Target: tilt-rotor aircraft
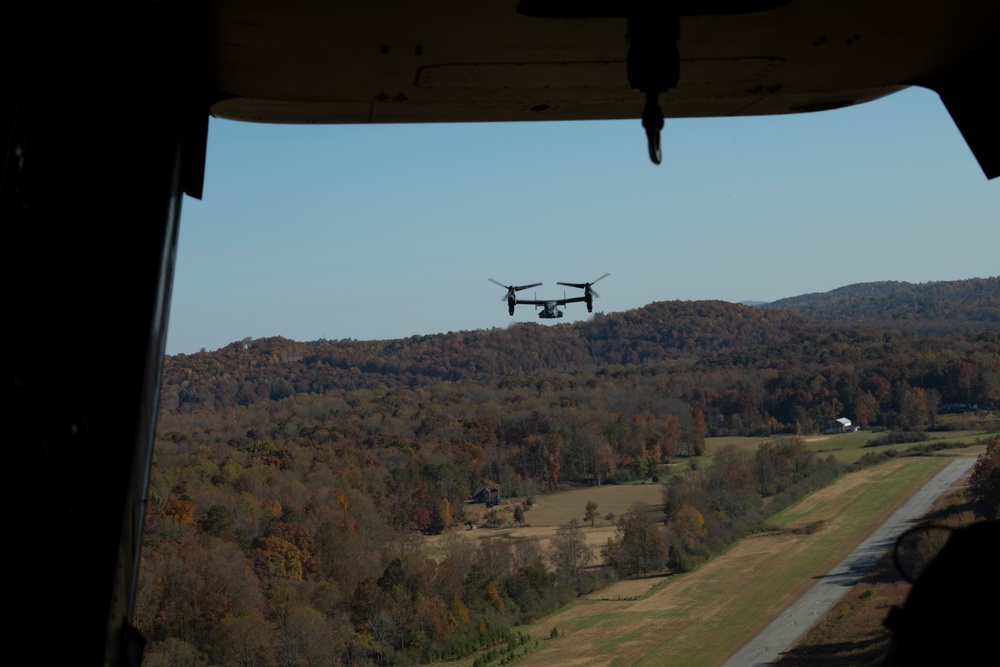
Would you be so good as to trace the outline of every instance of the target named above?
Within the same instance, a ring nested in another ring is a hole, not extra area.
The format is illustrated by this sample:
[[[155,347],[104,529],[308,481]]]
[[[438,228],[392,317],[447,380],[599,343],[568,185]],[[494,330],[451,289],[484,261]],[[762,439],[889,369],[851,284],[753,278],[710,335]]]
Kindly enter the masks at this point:
[[[987,179],[1000,175],[1000,2],[978,0],[684,0],[658,3],[603,0],[385,0],[365,2],[299,0],[111,1],[54,4],[15,0],[5,5],[2,112],[4,151],[0,201],[8,250],[4,374],[9,400],[8,468],[22,483],[8,484],[9,536],[23,557],[13,566],[21,576],[8,595],[9,634],[31,651],[30,661],[48,664],[139,666],[146,641],[134,627],[134,600],[183,196],[202,198],[209,117],[261,123],[324,124],[635,119],[637,159],[669,160],[669,137],[660,145],[661,128],[672,119],[803,113],[861,104],[918,85],[937,92]]]
[[[544,319],[554,319],[564,317],[564,312],[558,308],[571,303],[586,302],[588,312],[593,312],[593,299],[601,296],[592,289],[592,285],[598,281],[610,275],[608,272],[593,281],[585,283],[578,283],[558,282],[558,284],[585,290],[584,296],[575,297],[564,297],[560,299],[532,300],[517,299],[513,294],[513,290],[523,289],[532,285],[515,288],[511,286],[508,292],[509,315],[514,315],[514,308],[515,304],[531,305],[542,309],[538,313],[538,317]]]
[[[558,308],[564,306],[570,303],[582,302],[586,299],[582,297],[541,300],[518,300],[518,303],[542,308],[538,313],[538,317],[542,319],[548,319],[563,318],[564,312]]]

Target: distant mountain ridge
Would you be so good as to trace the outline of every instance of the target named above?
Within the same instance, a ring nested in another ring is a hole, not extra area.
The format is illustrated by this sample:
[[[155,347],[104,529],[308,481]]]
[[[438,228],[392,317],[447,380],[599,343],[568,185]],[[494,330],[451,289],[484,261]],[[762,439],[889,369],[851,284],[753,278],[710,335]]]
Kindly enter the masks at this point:
[[[616,369],[668,369],[671,374],[693,371],[703,373],[728,368],[810,368],[833,349],[839,358],[884,358],[894,346],[950,346],[963,339],[967,355],[974,349],[995,349],[1000,342],[1000,277],[918,285],[896,282],[847,286],[826,294],[805,295],[756,307],[720,301],[662,301],[619,313],[596,313],[591,320],[545,326],[530,321],[503,328],[454,332],[378,341],[332,340],[297,342],[279,337],[238,341],[216,351],[166,357],[163,378],[164,406],[187,410],[207,406],[245,405],[299,394],[384,387],[430,387],[442,382],[507,383],[540,373],[581,374],[609,373]],[[950,400],[966,400],[964,393],[949,389],[939,392]],[[997,363],[995,353],[986,353],[987,365]],[[983,390],[984,401],[993,390]],[[925,372],[934,377],[940,370]]]
[[[881,297],[891,293],[895,290],[902,289],[906,290],[929,285],[942,284],[951,284],[951,282],[939,283],[913,283],[902,281],[877,281],[865,283],[857,283],[841,287],[825,292],[814,292],[785,298],[768,303],[768,307],[774,307],[794,310],[803,305],[825,302],[848,300],[852,299]]]
[[[950,333],[965,333],[1000,330],[1000,276],[995,277],[921,283],[886,281],[853,284],[823,293],[809,293],[756,306],[760,308],[794,311],[820,321],[846,324],[855,324],[946,335]]]
[[[250,374],[287,363],[311,368],[320,374],[297,387],[299,392],[309,385],[326,388],[355,386],[361,377],[379,377],[388,382],[410,385],[463,380],[489,381],[518,374],[557,370],[590,372],[599,367],[672,361],[690,363],[707,355],[731,354],[778,344],[835,329],[831,325],[819,323],[792,311],[771,312],[721,301],[667,301],[617,313],[597,313],[588,321],[547,326],[533,322],[518,323],[510,327],[415,336],[401,339],[372,341],[353,340],[298,342],[278,337],[234,342],[216,351],[166,357],[164,372],[164,385],[183,384],[192,373],[228,378],[247,373],[242,361],[249,354],[257,359]]]

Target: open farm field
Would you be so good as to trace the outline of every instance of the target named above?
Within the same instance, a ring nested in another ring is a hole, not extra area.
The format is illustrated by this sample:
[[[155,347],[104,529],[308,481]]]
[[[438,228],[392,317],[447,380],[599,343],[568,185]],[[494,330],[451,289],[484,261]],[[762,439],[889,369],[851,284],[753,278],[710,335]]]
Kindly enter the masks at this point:
[[[943,443],[955,446],[953,451],[963,456],[976,456],[986,450],[984,445],[973,445],[977,441],[990,435],[984,430],[927,432],[928,439],[918,442],[867,446],[870,441],[886,434],[863,431],[810,438],[806,438],[806,443],[810,450],[821,456],[833,455],[837,460],[846,463],[853,463],[866,454],[883,452],[887,450],[895,450],[901,453],[912,447],[934,445]]]
[[[746,447],[756,448],[760,443],[773,438],[763,437],[739,436],[724,436],[722,437],[710,437],[705,439],[705,455],[710,456],[720,448],[729,445],[734,445],[741,448]]]
[[[558,528],[576,519],[579,523],[589,546],[593,547],[596,559],[600,549],[615,532],[616,519],[606,519],[610,512],[616,517],[625,513],[635,503],[658,506],[662,504],[662,484],[614,484],[590,487],[536,496],[531,507],[524,512],[524,525],[516,525],[512,519],[515,506],[526,507],[522,499],[504,500],[498,509],[505,520],[503,526],[496,528],[479,528],[471,530],[464,526],[453,528],[440,535],[425,538],[430,554],[439,555],[443,540],[456,535],[475,541],[494,538],[516,541],[534,541],[543,552],[548,549],[548,543]],[[597,503],[600,516],[592,526],[583,520],[588,500]],[[467,517],[476,518],[486,510],[482,505],[471,505],[466,508]]]
[[[595,522],[599,526],[614,522],[603,519],[609,512],[618,516],[625,513],[633,503],[656,505],[662,504],[662,486],[658,484],[620,484],[596,486],[537,497],[530,511],[525,514],[528,525],[549,526],[564,525],[575,518],[582,524],[587,501],[597,502],[599,512],[602,518]]]
[[[966,456],[975,456],[985,450],[985,446],[971,444],[990,435],[986,430],[956,430],[956,431],[927,432],[928,439],[920,442],[867,446],[870,441],[884,435],[889,432],[860,431],[849,433],[802,436],[802,440],[810,451],[822,456],[832,455],[839,461],[850,464],[867,454],[883,452],[892,449],[902,452],[913,446],[943,443],[955,444],[955,450],[951,453]],[[773,436],[769,438],[761,437],[756,438],[744,437],[706,438],[706,455],[701,457],[700,465],[711,465],[712,454],[725,445],[756,448],[759,444],[768,440],[779,441],[791,436]]]
[[[771,523],[791,529],[822,521],[823,529],[811,534],[784,533],[743,539],[728,551],[690,573],[622,582],[577,601],[557,613],[523,629],[538,641],[535,649],[515,662],[522,667],[640,665],[663,664],[701,666],[719,665],[813,584],[814,580],[834,566],[948,461],[946,457],[899,458],[847,475],[776,516]],[[554,627],[559,636],[549,638]],[[470,660],[457,664],[472,665]]]

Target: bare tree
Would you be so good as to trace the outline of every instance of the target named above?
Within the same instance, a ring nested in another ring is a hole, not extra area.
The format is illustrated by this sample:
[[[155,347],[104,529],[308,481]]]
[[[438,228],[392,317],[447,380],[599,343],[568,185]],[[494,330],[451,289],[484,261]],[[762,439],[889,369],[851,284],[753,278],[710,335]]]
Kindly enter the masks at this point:
[[[558,528],[556,535],[551,539],[549,555],[551,561],[559,574],[569,580],[576,579],[593,558],[593,552],[584,539],[583,532],[577,521],[573,519],[567,524]]]
[[[585,507],[585,515],[584,520],[590,522],[592,527],[593,527],[597,518],[599,519],[598,506],[593,500],[588,500]]]
[[[609,538],[609,543],[604,549],[605,560],[616,568],[622,575],[627,576],[648,572],[663,568],[666,564],[668,552],[666,541],[659,524],[654,515],[655,507],[635,503],[627,513],[619,519],[616,538]]]

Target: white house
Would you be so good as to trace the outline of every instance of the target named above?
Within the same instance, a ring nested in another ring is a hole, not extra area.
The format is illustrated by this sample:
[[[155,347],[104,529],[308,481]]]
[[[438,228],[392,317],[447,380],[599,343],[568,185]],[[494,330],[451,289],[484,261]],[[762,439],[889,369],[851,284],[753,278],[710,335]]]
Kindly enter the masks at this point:
[[[837,425],[828,429],[823,432],[825,434],[833,434],[855,432],[859,430],[858,426],[852,424],[850,420],[842,417],[837,419]]]

